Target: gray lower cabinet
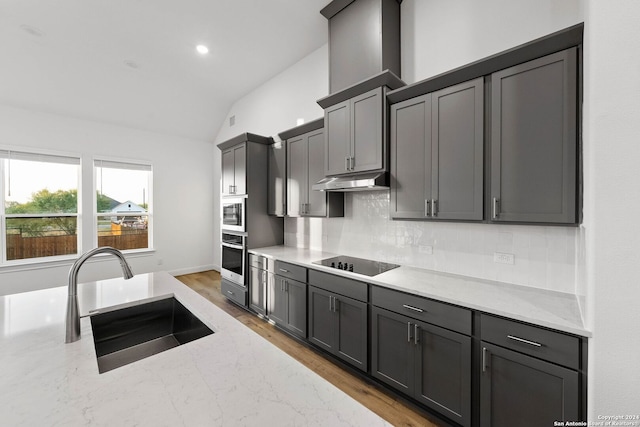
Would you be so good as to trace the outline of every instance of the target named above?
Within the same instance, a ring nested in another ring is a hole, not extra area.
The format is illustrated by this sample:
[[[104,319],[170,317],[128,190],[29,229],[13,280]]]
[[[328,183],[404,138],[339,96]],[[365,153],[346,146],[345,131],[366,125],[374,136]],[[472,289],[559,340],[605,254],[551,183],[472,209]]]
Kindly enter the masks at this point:
[[[481,343],[483,350],[483,370],[481,378],[481,401],[480,405],[481,425],[485,427],[528,426],[553,426],[556,421],[579,421],[578,400],[579,393],[578,372],[513,351],[484,342]]]
[[[309,286],[308,302],[309,332],[308,340],[312,343],[354,366],[366,372],[368,367],[367,358],[367,303],[322,289],[313,286]]]
[[[275,275],[273,281],[269,283],[267,311],[269,319],[284,329],[297,336],[302,338],[306,338],[307,332],[307,284],[290,278]]]
[[[266,306],[268,282],[273,279],[273,275],[267,271],[251,266],[249,267],[249,305],[251,309],[262,316],[266,316]]]
[[[483,77],[391,105],[391,216],[397,219],[483,220],[484,146],[484,130]]]
[[[536,426],[553,425],[557,421],[586,421],[585,409],[582,405],[580,386],[581,378],[580,338],[493,316],[482,314],[481,319],[481,337],[480,408],[481,426],[489,427],[514,426]]]
[[[577,191],[576,180],[577,149],[577,48],[572,48],[493,73],[491,79],[491,220],[495,222],[563,223],[577,223]]]
[[[246,288],[223,278],[221,280],[221,293],[227,298],[233,301],[241,306],[246,307],[247,303],[247,290]]]
[[[374,306],[371,315],[372,338],[371,345],[371,375],[464,426],[471,426],[471,337]]]

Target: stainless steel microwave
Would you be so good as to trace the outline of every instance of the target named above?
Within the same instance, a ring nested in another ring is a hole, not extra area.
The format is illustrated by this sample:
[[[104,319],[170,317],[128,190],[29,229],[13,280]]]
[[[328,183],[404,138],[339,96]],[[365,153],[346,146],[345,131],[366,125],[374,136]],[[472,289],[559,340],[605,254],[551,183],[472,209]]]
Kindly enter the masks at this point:
[[[234,197],[232,198],[223,198],[221,201],[221,229],[226,230],[240,232],[246,232],[246,198],[238,197]]]

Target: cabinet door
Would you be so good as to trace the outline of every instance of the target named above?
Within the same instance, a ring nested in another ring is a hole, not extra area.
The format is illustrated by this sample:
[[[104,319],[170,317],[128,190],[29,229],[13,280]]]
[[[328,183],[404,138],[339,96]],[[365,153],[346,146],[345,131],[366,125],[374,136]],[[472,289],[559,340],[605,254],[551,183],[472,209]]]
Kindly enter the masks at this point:
[[[288,306],[287,295],[285,291],[285,279],[277,275],[274,276],[273,287],[270,287],[268,298],[269,302],[268,307],[268,315],[269,319],[284,327],[287,325],[287,312]]]
[[[332,353],[335,345],[334,329],[335,317],[332,311],[332,298],[331,293],[321,289],[310,286],[308,288],[308,329],[308,338],[310,342]]]
[[[325,110],[325,141],[324,172],[326,176],[342,174],[347,173],[347,165],[350,154],[350,143],[351,139],[350,120],[351,115],[350,110],[350,101],[348,100],[330,107]]]
[[[249,272],[249,294],[250,308],[259,314],[266,315],[266,296],[267,272],[252,266]]]
[[[414,386],[414,366],[415,352],[411,319],[389,311],[372,306],[371,311],[371,374],[375,377],[395,388],[409,395],[413,394]]]
[[[308,204],[305,212],[305,216],[315,216],[326,217],[327,213],[327,202],[326,204],[327,195],[325,192],[315,191],[311,188],[315,183],[324,178],[324,130],[320,130],[306,135],[307,147],[307,163],[308,169],[307,186],[304,190],[307,195]]]
[[[391,106],[391,139],[390,143],[391,173],[391,218],[414,218],[419,219],[427,217],[427,200],[430,199],[431,181],[431,93],[396,104]]]
[[[484,127],[483,78],[473,80],[432,93],[432,167],[433,177],[431,195],[432,193],[431,218],[436,219],[483,220],[484,143],[483,132]]]
[[[308,187],[307,176],[308,178],[307,165],[308,158],[307,149],[307,141],[301,136],[287,140],[287,147],[287,216],[300,216],[303,211],[303,204],[307,204],[306,193]]]
[[[366,372],[368,367],[367,360],[367,339],[368,335],[367,330],[367,304],[354,299],[339,295],[334,295],[335,301],[334,306],[334,312],[336,315],[336,331],[335,354],[339,357],[351,364]]]
[[[491,77],[492,92],[491,123],[491,187],[492,221],[546,222],[551,223],[576,223],[576,149],[577,107],[576,96],[577,88],[576,47],[494,73]]]
[[[487,343],[483,341],[481,345],[483,350],[482,360],[480,408],[481,425],[486,427],[519,426],[553,426],[555,421],[579,421],[579,413],[578,372]]]
[[[307,332],[307,312],[306,308],[307,300],[307,284],[290,279],[284,279],[287,305],[287,320],[286,325],[289,330],[295,334],[303,338],[306,338]]]
[[[241,144],[233,149],[234,153],[234,194],[246,194],[246,144]]]
[[[356,97],[351,100],[351,141],[350,152],[351,160],[350,167],[353,172],[383,169],[383,130],[382,126],[383,120],[383,103],[382,88],[377,88]]]
[[[233,148],[222,152],[221,157],[222,168],[221,175],[221,191],[222,195],[228,195],[233,194],[234,178],[234,152]]]
[[[286,143],[275,143],[271,145],[268,151],[268,215],[285,216],[286,212]]]
[[[416,381],[414,397],[426,405],[464,426],[469,426],[471,421],[471,338],[455,332],[422,322],[416,322],[414,328],[414,341],[416,345]]]

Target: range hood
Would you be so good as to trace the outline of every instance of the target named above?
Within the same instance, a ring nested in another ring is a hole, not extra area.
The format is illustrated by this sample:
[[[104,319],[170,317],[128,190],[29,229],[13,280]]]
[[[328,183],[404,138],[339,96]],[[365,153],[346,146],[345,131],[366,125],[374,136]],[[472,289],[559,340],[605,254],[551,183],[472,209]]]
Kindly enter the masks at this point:
[[[312,190],[322,191],[345,192],[350,192],[370,190],[389,190],[389,172],[370,172],[368,173],[360,173],[356,175],[344,175],[333,177],[324,178],[312,186]]]

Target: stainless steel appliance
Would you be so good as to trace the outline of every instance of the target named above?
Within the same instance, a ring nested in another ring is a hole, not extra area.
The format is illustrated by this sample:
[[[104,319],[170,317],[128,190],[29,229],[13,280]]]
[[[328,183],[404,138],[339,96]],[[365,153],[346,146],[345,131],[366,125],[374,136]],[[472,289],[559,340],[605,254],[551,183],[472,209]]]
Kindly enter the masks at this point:
[[[246,232],[246,198],[242,197],[233,197],[231,198],[223,198],[221,201],[221,229],[226,230],[240,232]]]
[[[399,265],[353,257],[347,256],[338,256],[334,257],[312,262],[314,264],[321,265],[342,270],[364,275],[371,277],[389,270],[399,267]]]
[[[221,264],[221,276],[245,288],[245,280],[247,253],[246,242],[246,235],[242,233],[236,233],[223,231],[221,242],[222,249]]]

